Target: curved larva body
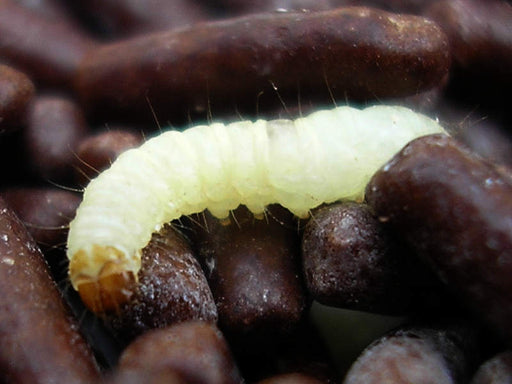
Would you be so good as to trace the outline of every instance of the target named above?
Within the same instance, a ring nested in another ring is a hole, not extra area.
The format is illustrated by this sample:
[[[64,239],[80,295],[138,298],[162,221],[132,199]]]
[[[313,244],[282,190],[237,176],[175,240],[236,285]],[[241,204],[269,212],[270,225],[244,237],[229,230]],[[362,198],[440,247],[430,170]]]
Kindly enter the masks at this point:
[[[139,148],[127,151],[118,158],[111,167],[92,181],[85,191],[82,204],[70,226],[68,241],[71,283],[80,291],[81,284],[95,285],[96,291],[99,277],[123,274],[123,279],[134,280],[140,266],[140,251],[150,240],[152,233],[171,220],[207,209],[220,218],[227,217],[230,211],[243,204],[256,214],[262,213],[266,205],[277,202],[299,216],[306,216],[311,209],[321,204],[343,199],[361,199],[367,182],[374,172],[411,140],[420,136],[444,131],[435,121],[401,107],[376,106],[362,110],[344,107],[314,113],[307,117],[293,120],[242,122],[225,125],[216,123],[208,126],[198,126],[182,132],[169,131],[149,140]]]

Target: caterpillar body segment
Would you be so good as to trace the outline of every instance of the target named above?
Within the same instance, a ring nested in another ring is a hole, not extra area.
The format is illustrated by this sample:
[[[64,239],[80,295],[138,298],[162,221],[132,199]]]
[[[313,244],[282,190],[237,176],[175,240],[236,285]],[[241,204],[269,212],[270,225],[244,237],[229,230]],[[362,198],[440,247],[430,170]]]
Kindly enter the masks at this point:
[[[240,204],[246,205],[255,215],[263,213],[266,206],[276,202],[300,217],[305,217],[311,209],[321,204],[343,199],[362,200],[366,184],[374,172],[411,140],[420,136],[444,132],[443,128],[433,120],[402,107],[376,106],[360,110],[348,107],[339,107],[332,110],[320,111],[296,120],[244,121],[226,125],[218,123],[194,127],[182,132],[169,131],[147,141],[141,147],[124,152],[112,165],[89,184],[75,218],[70,225],[67,254],[70,260],[70,277],[73,287],[78,290],[87,306],[97,312],[115,309],[115,305],[127,300],[135,283],[141,260],[141,250],[150,240],[152,233],[171,220],[207,209],[218,218],[225,218]]]

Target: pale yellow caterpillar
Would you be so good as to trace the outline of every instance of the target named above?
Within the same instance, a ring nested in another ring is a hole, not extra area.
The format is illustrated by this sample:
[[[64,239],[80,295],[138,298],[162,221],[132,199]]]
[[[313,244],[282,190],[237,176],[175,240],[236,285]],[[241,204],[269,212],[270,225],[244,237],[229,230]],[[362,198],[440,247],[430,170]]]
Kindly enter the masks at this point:
[[[372,174],[412,139],[429,134],[445,132],[435,120],[402,107],[376,106],[360,110],[348,107],[339,107],[332,110],[320,111],[296,120],[244,121],[225,125],[218,123],[190,128],[182,132],[168,131],[121,155],[112,166],[91,182],[85,191],[82,202],[70,227],[67,253],[70,260],[70,280],[88,307],[98,312],[113,309],[128,298],[141,264],[141,250],[149,241],[153,232],[158,231],[162,225],[181,216],[200,212],[206,209],[219,218],[224,218],[240,204],[246,205],[254,214],[262,214],[268,204],[278,203],[300,217],[305,217],[311,209],[321,204],[344,199],[362,200],[365,187]]]

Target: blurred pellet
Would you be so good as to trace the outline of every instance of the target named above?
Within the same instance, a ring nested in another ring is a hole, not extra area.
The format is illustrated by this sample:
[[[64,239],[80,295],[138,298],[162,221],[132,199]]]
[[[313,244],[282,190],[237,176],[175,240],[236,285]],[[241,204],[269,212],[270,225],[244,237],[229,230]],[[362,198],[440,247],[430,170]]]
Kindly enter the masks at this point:
[[[282,12],[297,11],[314,11],[327,10],[333,8],[332,1],[328,0],[252,0],[219,0],[208,3],[214,6],[230,15],[278,11]],[[351,2],[346,0],[339,0],[337,5],[340,6]]]
[[[284,374],[271,377],[258,382],[257,384],[322,384],[326,382],[313,377],[305,374],[299,373],[292,373],[288,374]]]
[[[237,111],[246,115],[252,115],[287,100],[292,104],[297,103],[297,93],[307,102],[309,98],[321,100],[331,106],[334,100],[380,100],[415,94],[438,85],[447,74],[450,64],[447,39],[441,29],[428,19],[416,16],[394,14],[371,8],[347,7],[323,12],[299,12],[259,14],[200,24],[175,31],[156,33],[125,41],[106,45],[91,51],[82,62],[75,83],[77,92],[90,112],[122,119],[138,119],[153,122],[155,114],[160,121],[179,122],[188,117],[212,115],[216,117],[223,113]]]
[[[402,13],[420,14],[425,7],[432,3],[432,0],[362,0],[363,3],[368,6],[372,6],[380,8],[391,12]],[[339,0],[331,0],[335,3],[339,3]],[[362,2],[357,0],[356,0],[352,3]],[[345,0],[341,0],[342,4]]]
[[[257,220],[245,207],[240,207],[232,213],[232,219],[229,225],[223,224],[208,213],[204,213],[204,223],[201,215],[196,219],[203,229],[197,228],[197,239],[198,255],[204,267],[219,311],[219,324],[225,333],[237,335],[242,339],[255,339],[259,343],[264,343],[289,332],[297,326],[303,315],[306,308],[306,301],[299,264],[299,244],[296,224],[291,219],[291,215],[277,209],[268,211],[266,219]]]
[[[467,108],[444,101],[443,106],[439,111],[438,115],[442,125],[451,131],[453,136],[459,140],[481,156],[494,163],[512,166],[512,134],[506,123],[494,116],[490,115],[484,111]]]
[[[81,185],[85,186],[89,181],[111,165],[111,164],[121,153],[130,148],[139,146],[143,141],[143,136],[127,129],[117,128],[113,128],[108,130],[90,135],[83,138],[78,144],[76,148],[76,168],[75,170],[76,178]]]
[[[366,189],[366,199],[381,220],[391,227],[396,236],[401,236],[415,253],[430,265],[441,279],[477,317],[485,319],[495,332],[504,336],[510,341],[512,334],[510,326],[512,319],[511,283],[512,267],[512,183],[509,175],[476,155],[450,136],[434,135],[414,140],[373,176]]]
[[[28,74],[36,84],[41,84],[69,88],[79,63],[87,51],[96,45],[95,42],[74,26],[62,19],[56,22],[21,6],[10,0],[0,0],[0,62],[6,62],[19,68]]]
[[[308,289],[314,299],[323,304],[352,309],[392,315],[400,315],[409,314],[433,305],[439,305],[441,300],[438,296],[441,291],[438,279],[416,260],[404,246],[398,243],[383,226],[368,205],[350,202],[329,205],[313,211],[312,216],[304,230],[302,244],[303,267]]]
[[[313,378],[326,383],[337,382],[338,373],[324,341],[314,326],[308,321],[303,321],[294,331],[284,337],[277,338],[271,342],[262,343],[258,345],[238,340],[236,335],[228,339],[241,372],[246,382],[255,382],[277,376],[292,374],[298,374]]]
[[[500,0],[489,0],[484,2],[477,0],[439,0],[434,2],[425,10],[425,14],[435,20],[446,32],[450,41],[454,63],[458,69],[466,71],[475,76],[495,77],[497,81],[512,81],[512,6],[504,1]]]
[[[508,110],[508,102],[512,80],[512,5],[502,0],[437,0],[425,9],[423,14],[437,22],[443,29],[449,38],[453,60],[452,79],[449,89],[455,98],[466,101],[470,106],[479,105],[485,105],[498,110],[500,114]]]
[[[470,382],[472,384],[505,384],[512,383],[512,351],[505,351],[494,356],[486,361],[480,366]]]
[[[469,326],[463,324],[459,325],[456,322],[452,324],[427,326],[402,327],[376,340],[366,348],[352,366],[345,377],[344,384],[379,384],[383,383],[406,384],[460,384],[467,383],[473,372],[476,361],[478,340],[477,332]]]
[[[5,200],[18,216],[39,246],[46,250],[58,247],[64,247],[69,223],[74,216],[77,208],[82,198],[76,193],[60,189],[49,187],[12,187],[1,191],[0,193]]]
[[[163,369],[151,370],[151,368],[139,367],[140,368],[130,369],[131,368],[117,370],[106,377],[102,382],[102,384],[142,384],[140,383],[149,384],[189,384],[191,383],[186,381],[173,369]]]
[[[25,130],[24,135],[26,150],[35,175],[41,179],[57,182],[71,179],[74,171],[73,167],[76,161],[76,149],[79,142],[85,135],[89,128],[82,111],[78,104],[66,97],[50,95],[41,95],[34,100],[30,108],[28,116],[28,125]]]
[[[217,309],[205,276],[200,265],[193,255],[188,242],[184,237],[170,226],[166,226],[158,233],[154,234],[149,244],[143,249],[142,258],[142,266],[138,276],[138,283],[129,301],[118,308],[112,313],[104,315],[104,319],[122,342],[129,342],[136,336],[154,328],[162,328],[168,325],[189,320],[201,320],[213,323],[217,322]]]
[[[151,0],[147,1],[135,0],[78,0],[73,5],[81,16],[89,21],[107,39],[119,38],[125,36],[141,34],[159,30],[169,30],[193,25],[198,22],[211,18],[206,9],[200,6],[198,1],[176,0]]]
[[[16,4],[37,14],[55,22],[62,22],[71,23],[71,24],[75,23],[74,19],[69,9],[65,6],[63,1],[57,0],[15,0]]]
[[[18,129],[26,123],[26,114],[28,106],[34,95],[35,89],[31,80],[23,73],[11,67],[0,64],[0,134]]]
[[[51,279],[43,256],[22,224],[1,198],[0,200],[0,346],[0,381],[10,383],[90,383],[99,381],[98,370],[91,351],[79,331],[78,322],[72,317],[55,284]]]
[[[156,330],[149,331],[139,337],[126,348],[120,358],[119,365],[119,370],[150,370],[154,372],[174,370],[186,383],[205,384],[241,384],[242,380],[228,345],[223,335],[214,324],[197,321],[191,321]]]

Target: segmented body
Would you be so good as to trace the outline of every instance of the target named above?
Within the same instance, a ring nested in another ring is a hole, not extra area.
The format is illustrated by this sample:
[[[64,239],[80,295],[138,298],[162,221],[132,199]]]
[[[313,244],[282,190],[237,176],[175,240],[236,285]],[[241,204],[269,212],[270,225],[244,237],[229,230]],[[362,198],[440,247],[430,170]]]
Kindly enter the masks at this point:
[[[244,203],[254,214],[261,214],[269,203],[278,203],[300,217],[306,216],[311,209],[321,204],[344,199],[362,199],[365,186],[372,174],[413,138],[429,134],[444,132],[443,128],[433,120],[402,107],[376,106],[360,110],[348,107],[339,107],[332,110],[320,111],[296,120],[244,121],[226,125],[218,123],[190,128],[182,132],[174,131],[165,132],[120,156],[109,169],[92,181],[84,193],[83,200],[71,225],[68,240],[68,256],[70,260],[70,276],[73,287],[80,289],[80,284],[91,283],[96,284],[98,277],[128,272],[135,277],[140,267],[140,251],[150,240],[152,233],[171,220],[208,209],[219,218],[227,217],[230,211]]]

